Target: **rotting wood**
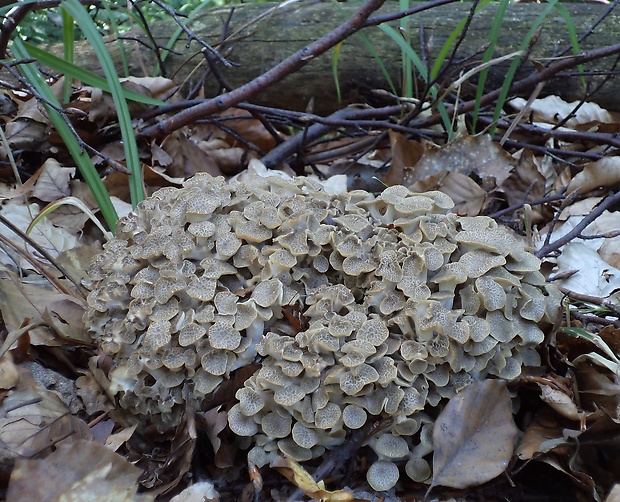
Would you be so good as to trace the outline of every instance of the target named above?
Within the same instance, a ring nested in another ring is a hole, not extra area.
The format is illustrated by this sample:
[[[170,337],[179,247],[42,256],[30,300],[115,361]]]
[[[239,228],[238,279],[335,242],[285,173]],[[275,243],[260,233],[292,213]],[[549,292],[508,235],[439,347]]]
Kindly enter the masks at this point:
[[[234,37],[223,46],[218,46],[224,21],[229,17],[230,7],[210,9],[188,25],[196,34],[225,54],[235,65],[221,70],[232,85],[238,87],[258,76],[297,50],[329,32],[359,7],[359,3],[301,2],[281,9]],[[314,112],[328,113],[347,103],[368,100],[371,89],[389,89],[388,84],[361,36],[357,33],[343,44],[338,67],[339,79],[345,100],[339,104],[337,100],[330,53],[316,59],[281,82],[262,92],[254,102],[290,109],[303,110],[314,97]],[[470,3],[453,3],[419,13],[411,18],[413,46],[419,51],[419,31],[422,26],[432,62],[456,25],[468,15]],[[516,51],[523,38],[547,4],[511,4],[507,12],[495,53],[496,57]],[[170,54],[166,61],[166,73],[179,83],[184,83],[193,70],[190,80],[198,81],[207,67],[196,41],[186,48],[187,39],[181,37],[174,47],[181,54]],[[532,59],[542,62],[570,46],[569,33],[564,20],[557,11],[552,11],[532,52]],[[401,56],[398,46],[375,26],[362,31],[374,48],[396,85],[400,82]],[[496,5],[489,5],[476,15],[456,58],[460,60],[480,51],[484,46],[496,9]],[[614,10],[581,45],[582,52],[602,47],[620,39],[620,14]],[[608,5],[590,4],[563,4],[570,14],[580,37],[609,9]],[[544,88],[542,95],[555,94],[569,101],[582,99],[585,92],[583,82],[575,72],[550,81]],[[153,73],[155,61],[152,52],[134,40],[128,39],[123,42],[129,55],[130,74],[137,76]],[[228,25],[228,33],[234,32],[275,4],[244,4],[236,7]],[[591,99],[609,110],[620,110],[620,80],[611,78]],[[86,42],[76,44],[76,64],[99,73],[97,59]],[[591,89],[605,77],[600,74],[611,70],[614,57],[587,64],[586,71],[599,74],[585,77]],[[162,21],[152,26],[156,42],[164,46],[177,25]],[[487,84],[487,91],[500,87],[510,61],[491,68]],[[117,42],[109,39],[108,47],[118,69],[122,68]],[[206,97],[215,96],[219,85],[212,76],[205,83]],[[521,79],[534,71],[533,64],[527,63],[516,76]],[[397,2],[387,2],[379,13],[395,11],[398,6]],[[458,78],[459,70],[456,66],[450,77]],[[129,34],[145,40],[137,31]],[[520,94],[528,97],[528,89]],[[61,53],[62,49],[54,48],[54,52]]]

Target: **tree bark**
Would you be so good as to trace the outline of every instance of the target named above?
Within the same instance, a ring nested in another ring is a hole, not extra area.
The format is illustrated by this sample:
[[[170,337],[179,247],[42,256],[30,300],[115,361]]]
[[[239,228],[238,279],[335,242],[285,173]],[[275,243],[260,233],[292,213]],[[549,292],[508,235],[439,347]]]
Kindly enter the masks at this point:
[[[244,29],[246,25],[275,4],[249,4],[211,9],[187,24],[195,34],[220,51],[235,66],[220,69],[232,86],[237,87],[263,73],[289,55],[327,33],[345,20],[360,5],[354,2],[342,3],[302,1],[282,8]],[[369,100],[373,89],[390,89],[390,79],[399,94],[402,77],[401,51],[399,47],[377,27],[372,26],[346,40],[341,47],[338,63],[338,78],[343,99],[339,103],[333,73],[331,51],[252,99],[255,103],[304,111],[312,99],[315,113],[329,113],[349,103]],[[416,51],[421,55],[420,42],[423,37],[429,64],[434,62],[442,46],[458,24],[468,16],[471,3],[454,3],[430,9],[411,16],[409,37]],[[494,54],[498,57],[516,51],[533,24],[548,4],[518,3],[509,6]],[[615,57],[595,61],[586,65],[586,86],[575,70],[548,82],[541,95],[556,94],[568,101],[580,100],[605,78],[600,74],[613,70]],[[185,85],[200,81],[208,67],[200,51],[201,46],[182,35],[173,48],[179,54],[169,54],[165,61],[164,74]],[[473,57],[467,66],[454,66],[450,78],[454,79],[480,62],[497,8],[493,3],[476,14],[458,51],[455,61]],[[569,30],[564,19],[557,10],[552,10],[544,22],[537,42],[532,49],[530,60],[543,63],[560,51],[570,48]],[[110,39],[107,44],[120,75],[123,67],[118,44],[123,44],[128,55],[129,73],[135,76],[152,75],[156,68],[156,59],[152,50],[136,40],[126,39],[121,42]],[[598,27],[579,45],[582,52],[613,44],[620,40],[620,14],[613,10]],[[599,4],[563,4],[575,25],[578,37],[587,32],[610,7]],[[589,99],[610,110],[620,110],[620,79],[612,78]],[[102,73],[95,54],[86,42],[76,44],[76,63],[98,74]],[[152,28],[155,41],[161,46],[165,46],[177,25],[169,21],[155,24]],[[491,90],[501,86],[510,63],[506,62],[490,68],[486,89]],[[205,97],[214,97],[219,91],[219,83],[211,74],[204,83]],[[522,78],[537,70],[529,61],[519,71],[516,78]],[[388,2],[376,15],[398,11],[398,2]],[[129,35],[149,44],[143,33],[135,31]],[[222,32],[227,19],[227,39],[222,45]],[[472,87],[465,86],[462,90],[471,96]],[[527,98],[531,89],[520,94]],[[389,23],[397,29],[398,21]],[[53,51],[62,54],[57,46]],[[379,61],[386,70],[381,71]]]

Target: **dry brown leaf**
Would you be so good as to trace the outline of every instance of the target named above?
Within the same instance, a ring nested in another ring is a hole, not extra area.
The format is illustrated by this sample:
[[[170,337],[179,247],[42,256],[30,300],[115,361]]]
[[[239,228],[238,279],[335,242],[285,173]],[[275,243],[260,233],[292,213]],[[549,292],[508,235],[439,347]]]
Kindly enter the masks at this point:
[[[3,449],[15,455],[32,456],[37,453],[41,452],[67,438],[90,438],[90,433],[86,424],[75,416],[70,414],[66,406],[57,395],[38,384],[30,372],[24,368],[18,367],[19,379],[16,389],[5,398],[0,407],[0,439]]]
[[[534,100],[529,107],[534,122],[542,122],[552,124],[557,124],[566,117],[571,116],[564,125],[569,128],[573,128],[579,124],[594,123],[616,123],[620,122],[620,114],[608,111],[594,103],[584,103],[575,111],[576,106],[581,103],[577,101],[569,103],[554,95],[551,95],[544,98]],[[527,102],[524,98],[514,98],[507,103],[517,110],[521,110]]]
[[[433,431],[433,442],[434,446],[432,487],[440,485],[456,488],[463,488],[479,485],[493,479],[504,471],[511,459],[518,430],[513,421],[510,404],[510,396],[506,388],[506,382],[501,380],[485,380],[475,382],[451,399],[436,420]]]
[[[408,186],[417,181],[421,181],[442,171],[457,172],[466,175],[473,173],[479,176],[484,180],[488,179],[491,187],[500,186],[509,175],[515,164],[515,160],[501,147],[487,135],[459,137],[449,144],[439,147],[432,145],[426,145],[424,155],[414,168],[406,171],[403,183]]]
[[[60,204],[56,208],[46,216],[55,226],[66,229],[72,233],[82,232],[85,224],[89,219],[88,214],[80,208],[70,204]],[[80,180],[73,179],[70,183],[69,192],[70,196],[76,198],[94,213],[99,212],[99,207],[86,183]],[[78,247],[89,247],[82,245]]]
[[[206,412],[196,414],[205,422],[201,425],[200,429],[205,431],[213,448],[214,454],[214,462],[217,467],[224,469],[233,466],[237,449],[225,442],[223,443],[218,435],[228,426],[227,413],[219,410],[219,406]]]
[[[406,139],[403,135],[392,130],[388,130],[392,154],[390,167],[382,180],[385,184],[389,186],[401,184],[406,184],[406,178],[414,167],[416,166],[425,153],[425,148],[419,141]]]
[[[598,188],[613,187],[617,186],[620,182],[620,157],[604,157],[597,161],[586,164],[581,172],[577,173],[570,182],[567,189],[567,194],[579,189],[582,194]]]
[[[568,277],[558,280],[556,284],[576,293],[602,298],[607,298],[620,290],[620,270],[612,266],[601,258],[599,254],[585,243],[577,241],[572,241],[565,245],[557,259],[557,266],[553,274],[560,274],[570,271],[577,271]]]
[[[88,334],[82,318],[85,308],[85,302],[73,297],[63,295],[62,297],[51,300],[46,306],[42,315],[42,319],[48,326],[52,327],[57,334],[66,340],[76,343],[81,343],[90,346],[93,344],[92,337]]]
[[[209,149],[209,145],[203,145],[207,142],[201,142],[199,145],[200,148],[206,148],[205,150],[214,161],[220,170],[225,175],[234,175],[240,172],[247,162],[247,150],[239,147],[233,147],[227,146],[223,148],[219,148]]]
[[[165,139],[162,145],[163,150],[173,159],[172,163],[168,166],[167,172],[168,176],[188,178],[199,172],[206,172],[214,176],[218,176],[222,174],[215,161],[192,140],[188,139],[182,131],[176,131]]]
[[[137,424],[132,425],[134,426],[127,427],[123,429],[116,433],[109,435],[105,440],[105,446],[111,450],[115,451],[129,440],[137,428]],[[110,424],[110,426],[113,426],[113,421],[108,421]]]
[[[203,481],[194,484],[187,488],[177,495],[172,498],[169,502],[215,502],[220,500],[220,495],[217,491],[212,483],[208,481]]]
[[[567,445],[569,441],[562,435],[563,428],[559,421],[556,413],[549,408],[542,408],[535,416],[527,428],[515,452],[516,456],[522,460],[529,460],[541,454],[549,452],[561,446]]]
[[[45,502],[49,501],[80,502],[90,501],[105,502],[148,501],[154,498],[149,495],[137,495],[138,479],[142,471],[127,461],[121,456],[111,451],[104,446],[92,441],[76,441],[71,444],[59,445],[54,453],[42,460],[17,459],[9,484],[6,502],[30,501]]]
[[[55,258],[58,262],[67,272],[73,278],[77,281],[88,279],[87,270],[94,257],[101,252],[101,248],[93,245],[81,245],[61,253]]]
[[[573,396],[568,394],[564,391],[552,385],[546,385],[540,382],[537,382],[541,390],[541,400],[546,403],[560,415],[571,420],[579,421],[584,417],[585,413],[584,411],[579,409],[575,403]]]
[[[32,196],[44,201],[49,202],[71,195],[70,182],[76,171],[76,167],[63,167],[56,159],[48,158],[40,169],[40,173],[34,186],[32,192]]]
[[[29,233],[30,238],[53,257],[57,256],[61,252],[76,247],[79,243],[77,236],[78,230],[74,229],[71,233],[65,229],[56,227],[48,218],[43,218]],[[5,201],[0,210],[1,214],[17,227],[25,233],[32,221],[39,213],[40,209],[37,204],[22,204],[20,199]],[[16,265],[26,270],[34,269],[29,261],[23,258],[23,254],[3,246],[0,255],[0,262],[5,264]],[[24,247],[23,241],[20,236],[3,226],[2,234],[22,248]]]
[[[5,135],[12,150],[24,150],[32,152],[39,152],[47,149],[51,146],[48,141],[49,137],[48,133],[50,129],[50,120],[43,106],[34,97],[20,103],[15,119],[7,123],[5,127]],[[64,78],[59,78],[50,88],[53,94],[59,99],[62,95]],[[0,156],[6,157],[5,145],[0,145]]]
[[[592,409],[602,408],[608,412],[613,420],[620,420],[620,384],[616,383],[609,377],[601,372],[600,368],[587,364],[580,364],[575,369],[578,382],[579,393],[582,406]],[[609,339],[614,340],[617,346],[618,340],[618,330],[609,325],[610,331],[613,331],[613,337],[605,337],[605,342]],[[619,352],[616,348],[612,347],[617,354]],[[602,337],[605,330],[603,330],[600,335]]]
[[[276,141],[275,139],[258,119],[248,118],[247,111],[236,108],[231,108],[221,113],[221,117],[226,118],[223,124],[228,128],[236,132],[237,136],[250,142],[259,148],[262,152],[266,153],[275,147]],[[235,137],[230,135],[226,135],[227,142],[232,146],[241,146]],[[233,117],[243,117],[245,118],[231,119]]]
[[[0,275],[0,311],[7,329],[11,332],[15,331],[22,327],[24,319],[28,319],[34,323],[42,323],[46,319],[51,322],[50,312],[54,313],[54,325],[60,319],[66,319],[76,325],[72,327],[64,325],[61,320],[57,327],[62,328],[63,332],[87,343],[91,342],[82,331],[84,325],[79,319],[83,308],[77,299],[55,291],[46,283],[41,281],[30,284],[22,281],[13,273],[5,271],[4,276]],[[60,345],[64,342],[58,338],[46,327],[34,328],[29,333],[33,345]]]
[[[38,121],[22,117],[18,117],[5,125],[5,134],[9,144],[13,150],[39,151],[42,145],[45,145],[49,126],[45,121]],[[6,150],[3,144],[0,148],[1,156],[6,158]]]
[[[75,383],[77,388],[77,395],[81,398],[86,410],[89,415],[93,415],[99,412],[108,412],[114,409],[113,401],[105,394],[100,384],[90,371],[86,371],[84,375],[78,378]],[[102,374],[102,370],[95,368],[98,372]]]
[[[124,89],[131,90],[140,94],[158,99],[163,99],[168,97],[177,87],[174,81],[168,78],[162,77],[138,77],[130,76],[126,78],[120,79]],[[175,102],[173,99],[168,102]]]
[[[13,361],[10,353],[5,353],[0,359],[0,389],[7,390],[12,388],[16,386],[19,380],[18,370]]]
[[[505,195],[509,206],[521,204],[542,198],[547,192],[546,187],[551,184],[551,180],[548,180],[543,174],[543,169],[540,165],[540,160],[536,158],[528,148],[514,154],[518,161],[516,166],[500,188]],[[537,211],[539,206],[535,206],[532,216],[532,223],[537,223],[544,220],[543,215]]]
[[[197,440],[197,432],[195,418],[195,410],[188,404],[185,409],[181,424],[177,428],[171,446],[165,462],[159,467],[155,468],[153,472],[149,473],[148,480],[143,479],[141,483],[145,488],[151,488],[150,492],[155,496],[168,494],[175,489],[191,469],[191,465]],[[150,439],[154,442],[158,441],[157,434]]]
[[[464,174],[456,172],[448,173],[444,172],[420,182],[416,183],[409,188],[413,191],[417,191],[421,192],[433,190],[438,190],[451,197],[455,204],[453,211],[461,215],[475,216],[479,215],[484,205],[488,193],[483,189],[473,180]]]
[[[299,464],[291,458],[277,457],[269,466],[277,470],[284,476],[305,493],[305,495],[315,500],[320,500],[326,502],[339,502],[354,501],[355,497],[353,493],[343,490],[330,491],[326,490],[323,481],[316,482],[308,472]]]

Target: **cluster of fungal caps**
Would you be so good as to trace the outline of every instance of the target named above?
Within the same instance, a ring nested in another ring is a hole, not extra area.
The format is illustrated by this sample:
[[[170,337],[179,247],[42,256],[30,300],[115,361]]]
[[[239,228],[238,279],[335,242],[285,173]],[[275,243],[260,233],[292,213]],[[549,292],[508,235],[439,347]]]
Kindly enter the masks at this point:
[[[236,394],[236,402],[228,412],[230,430],[250,444],[249,460],[261,467],[283,454],[303,463],[341,445],[349,433],[380,417],[391,417],[391,424],[368,441],[378,458],[367,471],[367,479],[373,490],[389,490],[399,481],[399,464],[413,481],[429,480],[433,421],[428,411],[475,380],[490,375],[511,380],[519,375],[523,366],[540,364],[536,347],[544,338],[541,328],[555,318],[559,303],[556,290],[546,284],[538,261],[517,237],[488,217],[463,217],[450,212],[454,202],[442,192],[413,193],[403,186],[388,187],[378,197],[361,190],[332,195],[311,179],[249,174],[244,181],[230,182],[201,173],[177,188],[162,188],[119,221],[116,237],[108,241],[89,269],[89,307],[84,319],[97,345],[115,361],[104,386],[134,421],[168,431],[180,423],[186,401],[198,408],[234,370],[256,362],[259,367]],[[304,325],[293,326],[290,313],[298,308]]]

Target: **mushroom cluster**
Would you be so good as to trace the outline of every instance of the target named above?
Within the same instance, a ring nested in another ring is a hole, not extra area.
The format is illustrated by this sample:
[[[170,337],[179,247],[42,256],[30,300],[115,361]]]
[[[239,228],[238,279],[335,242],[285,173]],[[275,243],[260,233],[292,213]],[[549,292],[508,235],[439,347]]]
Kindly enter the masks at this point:
[[[179,188],[162,188],[118,224],[116,237],[108,242],[89,270],[89,307],[84,319],[100,349],[114,360],[107,389],[138,420],[165,430],[179,424],[186,401],[197,407],[236,369],[257,361],[258,369],[236,393],[237,401],[227,414],[232,432],[253,438],[249,459],[261,467],[281,453],[304,462],[344,442],[346,435],[375,417],[392,417],[392,423],[369,441],[378,458],[366,475],[374,490],[388,490],[398,481],[400,463],[412,480],[425,481],[431,474],[425,456],[432,451],[432,420],[425,410],[452,396],[474,379],[491,375],[510,379],[519,375],[523,366],[540,364],[535,348],[543,339],[542,324],[554,318],[559,302],[539,271],[540,263],[513,234],[488,217],[462,217],[450,212],[452,200],[441,192],[413,193],[402,186],[387,187],[378,197],[361,190],[330,196],[312,179],[252,175],[245,181],[230,182],[200,173]]]

